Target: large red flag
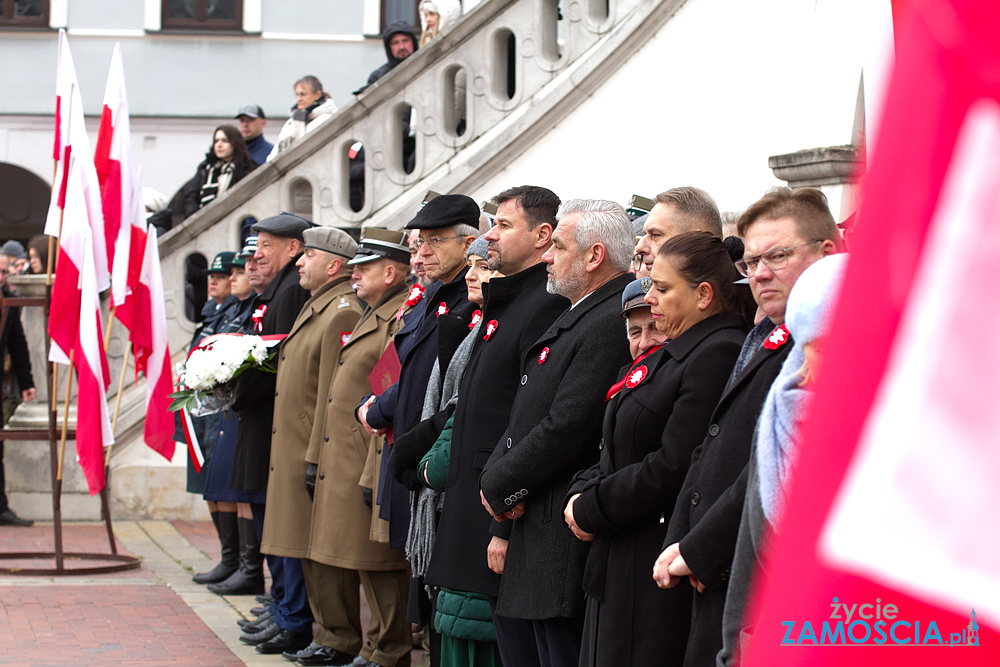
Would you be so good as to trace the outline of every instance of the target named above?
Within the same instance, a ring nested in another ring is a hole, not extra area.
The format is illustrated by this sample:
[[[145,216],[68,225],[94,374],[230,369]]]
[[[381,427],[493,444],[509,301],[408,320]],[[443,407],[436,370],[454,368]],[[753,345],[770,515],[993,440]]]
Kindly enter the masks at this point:
[[[81,297],[74,349],[73,364],[77,372],[77,419],[76,440],[77,458],[83,470],[90,494],[98,494],[105,486],[104,448],[114,443],[109,416],[106,395],[109,374],[101,338],[102,330],[99,295],[95,280],[90,228],[82,227],[82,263],[80,273]],[[73,186],[74,179],[78,179],[78,169],[75,163],[71,166],[66,201],[67,213],[83,207],[82,188]],[[52,310],[54,318],[58,311]]]
[[[743,665],[964,665],[1000,665],[1000,483],[1000,364],[1000,311],[996,306],[995,269],[1000,250],[1000,35],[1000,6],[992,0],[918,0],[897,16],[896,61],[852,243],[854,251],[832,326],[814,402],[802,432],[801,453],[784,518],[768,552],[768,578],[751,605],[757,625]]]
[[[134,181],[129,113],[120,45],[115,44],[106,87],[94,159],[101,190],[108,262],[111,272],[112,304],[117,307],[125,301],[128,285],[129,268],[135,263],[132,273],[137,280],[144,250],[145,215],[140,207],[137,220],[133,206]]]
[[[149,227],[140,281],[134,293],[134,314],[130,337],[133,343],[137,372],[142,371],[146,377],[146,412],[144,430],[145,443],[171,461],[175,446],[173,436],[175,424],[173,414],[167,410],[172,400],[167,397],[173,390],[167,334],[165,303],[155,227]]]

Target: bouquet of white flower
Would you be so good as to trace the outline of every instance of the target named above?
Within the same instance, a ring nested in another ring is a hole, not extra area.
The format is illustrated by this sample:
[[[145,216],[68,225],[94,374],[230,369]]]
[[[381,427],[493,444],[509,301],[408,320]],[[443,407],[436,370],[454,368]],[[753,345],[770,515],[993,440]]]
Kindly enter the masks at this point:
[[[181,389],[169,395],[174,400],[168,409],[175,412],[185,408],[194,416],[202,416],[230,409],[235,399],[238,379],[250,369],[273,373],[277,371],[273,361],[276,352],[270,349],[278,344],[283,337],[265,338],[258,336],[238,334],[217,334],[205,338],[191,352],[185,362],[177,366],[178,378],[177,383]]]

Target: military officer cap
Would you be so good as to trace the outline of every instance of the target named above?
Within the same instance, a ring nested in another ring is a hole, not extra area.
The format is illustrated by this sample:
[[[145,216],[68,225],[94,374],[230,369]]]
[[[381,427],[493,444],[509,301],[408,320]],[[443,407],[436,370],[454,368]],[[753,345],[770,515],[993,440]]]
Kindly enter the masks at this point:
[[[240,253],[240,257],[244,259],[244,266],[245,264],[245,259],[251,257],[255,254],[257,247],[257,236],[249,236],[246,240],[244,245]]]
[[[410,262],[410,252],[407,240],[407,233],[401,230],[392,230],[376,227],[363,227],[361,234],[361,240],[354,258],[347,263],[351,266],[383,258],[391,259],[406,264]]]
[[[224,274],[228,275],[233,265],[233,261],[236,253],[229,251],[224,251],[217,254],[214,258],[209,268],[204,271],[205,274]]]
[[[644,277],[633,281],[624,288],[622,295],[622,308],[621,315],[626,318],[630,311],[640,307],[650,307],[645,303],[644,299],[652,285],[652,280],[648,277]]]
[[[252,225],[250,230],[255,233],[265,232],[279,237],[303,240],[302,234],[304,230],[315,226],[313,223],[299,216],[283,212],[277,215],[266,218]]]
[[[302,232],[305,248],[312,248],[350,259],[354,257],[359,246],[350,235],[341,229],[330,227],[320,226],[307,229]]]
[[[478,228],[480,211],[478,206],[473,199],[465,195],[450,194],[437,196],[426,203],[411,221],[406,225],[406,229],[430,230],[439,229],[461,224],[467,224]]]

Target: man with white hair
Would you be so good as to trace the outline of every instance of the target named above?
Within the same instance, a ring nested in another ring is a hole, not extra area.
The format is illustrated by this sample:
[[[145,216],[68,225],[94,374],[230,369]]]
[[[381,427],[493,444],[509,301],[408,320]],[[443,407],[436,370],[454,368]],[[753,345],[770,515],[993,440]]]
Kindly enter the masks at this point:
[[[584,564],[590,544],[577,540],[552,515],[558,513],[574,472],[598,461],[605,396],[620,368],[630,360],[628,347],[621,334],[620,297],[631,276],[627,273],[632,256],[634,236],[630,220],[621,205],[604,200],[570,200],[560,206],[551,246],[541,258],[548,264],[548,291],[565,296],[571,304],[522,356],[520,385],[512,406],[507,429],[487,463],[480,480],[482,505],[499,522],[513,520],[496,611],[499,616],[531,620],[541,666],[578,665],[584,608],[582,585]]]

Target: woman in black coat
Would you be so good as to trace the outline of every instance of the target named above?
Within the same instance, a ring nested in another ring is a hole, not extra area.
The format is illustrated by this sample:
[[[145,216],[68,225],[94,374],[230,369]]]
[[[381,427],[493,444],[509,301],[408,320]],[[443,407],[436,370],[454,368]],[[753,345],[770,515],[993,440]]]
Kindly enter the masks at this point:
[[[216,128],[213,134],[213,142],[203,162],[198,166],[196,174],[184,196],[184,218],[189,217],[201,208],[210,203],[252,171],[256,166],[250,157],[245,141],[237,128],[232,125],[223,125]]]
[[[750,312],[751,294],[744,285],[732,285],[739,277],[721,241],[705,232],[689,232],[664,242],[654,262],[651,276],[653,284],[646,297],[658,330],[671,341],[639,358],[620,375],[620,382],[611,388],[604,421],[601,462],[576,476],[567,494],[564,519],[579,540],[594,541],[585,567],[584,586],[587,598],[581,665],[681,665],[683,659],[691,613],[691,587],[660,590],[651,576],[651,566],[661,549],[669,518],[690,463],[691,453],[704,437],[712,413],[738,355],[749,324],[744,313]]]

